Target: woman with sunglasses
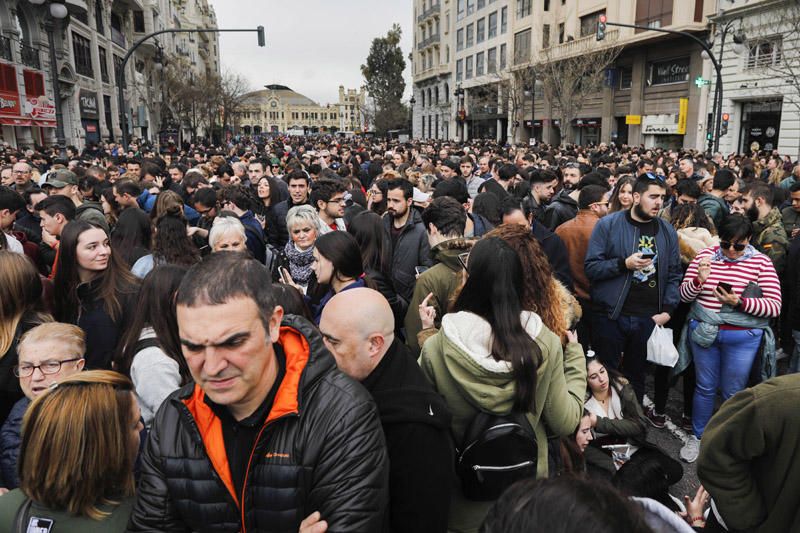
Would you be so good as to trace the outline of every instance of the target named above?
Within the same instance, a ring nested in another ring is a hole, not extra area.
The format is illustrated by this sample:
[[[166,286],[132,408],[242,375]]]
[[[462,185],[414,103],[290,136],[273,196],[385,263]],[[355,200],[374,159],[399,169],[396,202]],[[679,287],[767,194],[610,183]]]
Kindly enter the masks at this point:
[[[688,462],[696,461],[703,432],[713,412],[718,388],[724,401],[746,387],[753,365],[759,364],[758,374],[763,378],[775,376],[775,342],[770,326],[770,320],[779,316],[782,302],[780,283],[771,260],[749,244],[754,230],[750,220],[740,215],[728,215],[718,227],[720,244],[702,250],[691,262],[680,287],[681,299],[692,304],[679,346],[680,358],[673,371],[675,376],[687,368],[693,357],[697,380],[693,403],[692,433],[681,451],[681,458]]]

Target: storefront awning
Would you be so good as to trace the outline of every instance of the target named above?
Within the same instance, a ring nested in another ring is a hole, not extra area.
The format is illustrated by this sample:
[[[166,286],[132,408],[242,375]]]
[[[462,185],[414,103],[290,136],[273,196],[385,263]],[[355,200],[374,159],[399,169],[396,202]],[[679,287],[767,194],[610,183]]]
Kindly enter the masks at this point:
[[[56,127],[56,123],[55,121],[47,120],[40,120],[34,119],[32,125],[40,127],[50,128],[54,128]]]
[[[0,115],[0,124],[10,126],[30,126],[32,123],[31,119],[27,117],[13,116],[4,116]]]

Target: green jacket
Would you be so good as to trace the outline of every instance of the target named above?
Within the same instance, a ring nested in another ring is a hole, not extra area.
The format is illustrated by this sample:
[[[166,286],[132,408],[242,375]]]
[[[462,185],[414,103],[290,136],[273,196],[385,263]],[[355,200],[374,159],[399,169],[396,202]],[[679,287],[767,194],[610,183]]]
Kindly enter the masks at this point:
[[[791,237],[792,230],[796,228],[800,228],[800,213],[796,212],[791,206],[784,208],[781,212],[781,216],[784,229],[786,234],[788,238],[792,238]]]
[[[452,429],[457,440],[463,435],[470,421],[480,411],[501,415],[509,413],[512,409],[516,387],[510,365],[504,361],[495,361],[491,354],[492,331],[489,323],[469,311],[444,315],[440,331],[426,341],[422,349],[420,364],[423,371],[438,392],[443,395],[453,414]],[[586,372],[583,351],[579,344],[570,342],[564,352],[557,336],[543,325],[538,315],[525,311],[521,316],[527,332],[534,338],[542,353],[542,361],[537,372],[534,410],[527,415],[535,432],[538,446],[537,478],[548,476],[546,425],[555,436],[567,436],[575,430],[581,418],[586,387]],[[457,488],[453,490],[448,530],[460,532],[477,531],[492,503],[470,501],[463,497],[458,481],[453,482]]]
[[[769,257],[772,261],[776,271],[779,276],[783,272],[786,262],[786,257],[789,245],[789,241],[782,220],[781,212],[777,208],[773,208],[766,217],[760,219],[753,223],[753,238],[752,243],[755,248]]]
[[[800,402],[800,374],[792,374],[771,379],[754,387],[741,391],[725,402],[706,427],[702,439],[697,467],[698,476],[714,500],[719,512],[731,530],[743,530],[764,533],[800,531],[800,453],[800,424],[798,420],[798,406]]]
[[[720,224],[725,216],[729,214],[729,209],[728,205],[724,199],[718,197],[708,193],[703,193],[698,200],[698,204],[702,206],[706,212],[707,215],[712,219],[715,228],[719,228]]]
[[[458,255],[469,251],[476,241],[468,239],[458,238],[445,241],[431,248],[431,256],[436,264],[418,277],[404,322],[406,333],[406,343],[415,356],[419,355],[421,347],[418,342],[417,335],[422,328],[419,312],[419,306],[428,294],[434,293],[428,303],[435,308],[436,313],[435,326],[439,327],[441,323],[441,317],[447,312],[453,296],[461,285],[463,268],[458,259]]]

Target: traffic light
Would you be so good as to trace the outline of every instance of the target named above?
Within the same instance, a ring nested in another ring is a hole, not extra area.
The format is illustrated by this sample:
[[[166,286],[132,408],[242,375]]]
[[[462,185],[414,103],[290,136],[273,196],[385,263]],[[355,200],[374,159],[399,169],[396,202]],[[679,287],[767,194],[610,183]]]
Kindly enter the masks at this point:
[[[258,26],[257,28],[258,44],[259,47],[265,47],[265,31],[263,26]]]
[[[596,34],[596,40],[601,41],[605,39],[606,33],[606,28],[607,18],[605,14],[601,14],[598,18]]]
[[[724,135],[727,134],[728,130],[729,121],[730,115],[727,113],[723,113],[722,115],[721,130],[720,135]]]

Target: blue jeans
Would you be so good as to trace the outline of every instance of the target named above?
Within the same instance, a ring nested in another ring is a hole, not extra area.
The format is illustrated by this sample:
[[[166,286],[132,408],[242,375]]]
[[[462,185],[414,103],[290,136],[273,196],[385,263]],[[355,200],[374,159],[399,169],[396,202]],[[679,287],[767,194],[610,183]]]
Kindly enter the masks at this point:
[[[792,330],[792,336],[795,343],[794,349],[789,363],[788,373],[796,373],[800,372],[800,331],[796,330]]]
[[[721,329],[711,347],[703,348],[690,339],[690,345],[693,355],[696,372],[696,386],[693,403],[693,432],[697,438],[701,438],[704,430],[713,413],[717,390],[720,390],[724,401],[746,387],[752,366],[757,354],[763,335],[762,329],[736,330]],[[692,333],[699,323],[693,319],[689,321],[688,334]]]
[[[603,365],[612,369],[621,371],[630,381],[634,389],[637,399],[641,404],[645,390],[645,375],[647,364],[647,342],[655,326],[651,316],[620,315],[617,320],[611,320],[604,310],[592,313],[592,348]]]

